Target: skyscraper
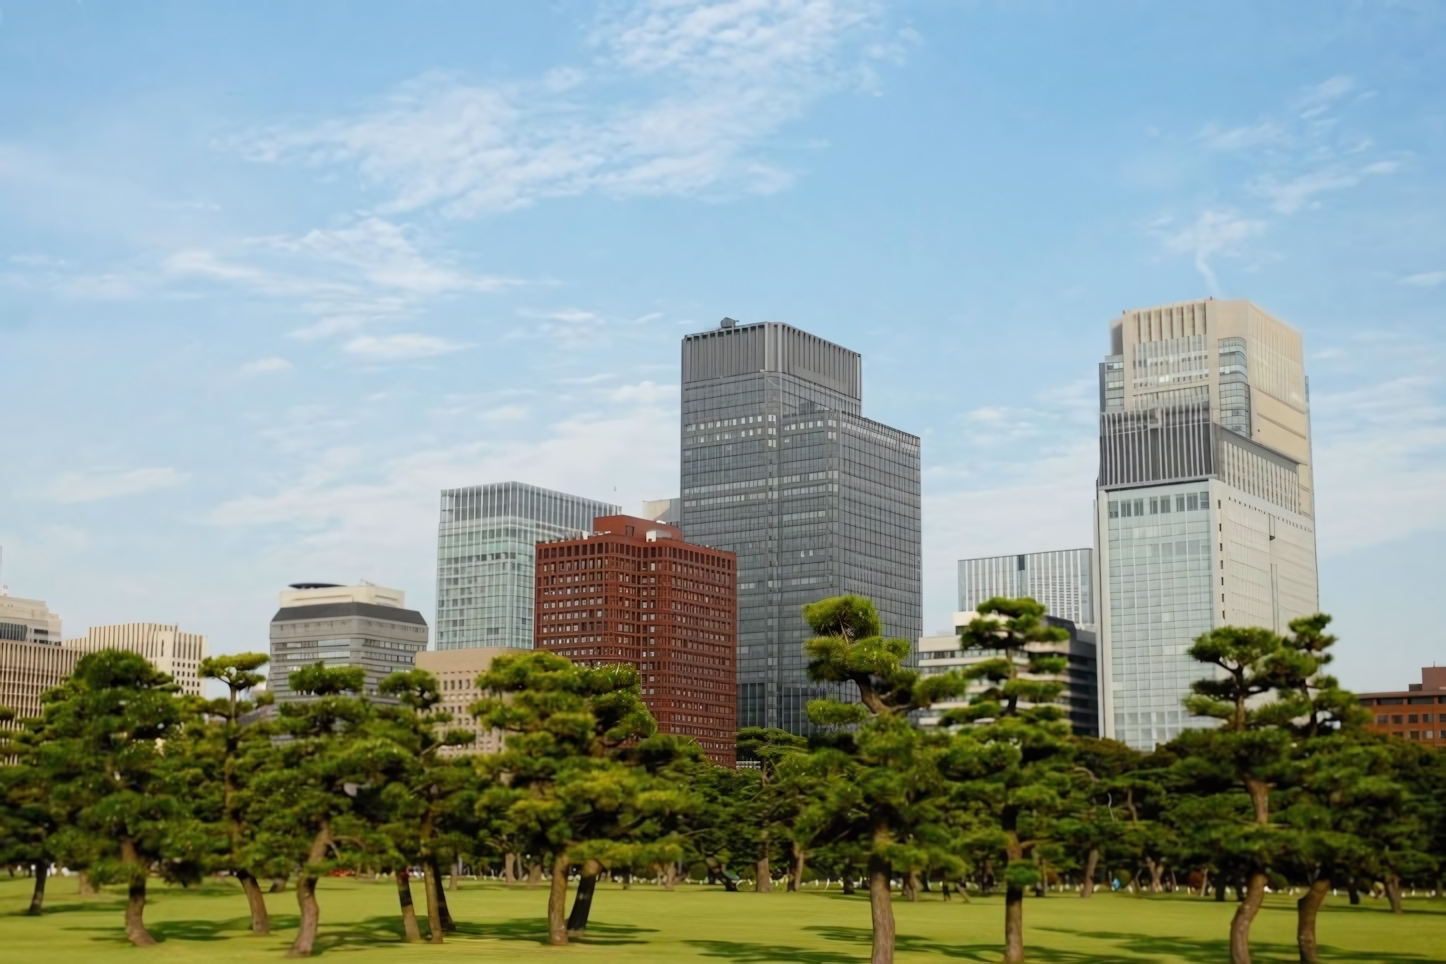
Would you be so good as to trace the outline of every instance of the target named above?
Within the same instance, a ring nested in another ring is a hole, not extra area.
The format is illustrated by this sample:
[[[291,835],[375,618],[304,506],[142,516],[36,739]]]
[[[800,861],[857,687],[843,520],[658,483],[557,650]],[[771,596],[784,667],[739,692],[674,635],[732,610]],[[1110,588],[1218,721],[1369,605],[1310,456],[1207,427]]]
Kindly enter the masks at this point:
[[[594,518],[619,514],[621,507],[517,482],[507,482],[442,491],[438,546],[436,638],[438,650],[480,647],[533,648],[534,560],[536,543],[581,536],[591,531]]]
[[[1207,299],[1129,311],[1111,323],[1111,353],[1100,366],[1100,460],[1096,508],[1103,726],[1105,734],[1145,750],[1205,721],[1190,717],[1181,704],[1193,681],[1210,673],[1186,654],[1194,638],[1220,625],[1260,626],[1283,632],[1291,618],[1317,611],[1318,602],[1308,396],[1300,333],[1249,302]]]
[[[738,725],[775,726],[806,733],[805,704],[826,690],[807,681],[802,644],[808,634],[800,606],[834,594],[858,593],[874,600],[889,635],[915,640],[921,631],[920,496],[919,438],[861,416],[861,355],[787,325],[770,322],[742,325],[726,318],[718,330],[685,336],[682,343],[681,527],[688,541],[734,552],[738,557]]]
[[[1079,629],[1094,632],[1096,623],[1093,589],[1093,549],[1085,548],[958,560],[959,604],[960,611],[973,611],[983,601],[998,596],[1015,598],[1030,597],[1045,605],[1050,615],[1069,621]]]

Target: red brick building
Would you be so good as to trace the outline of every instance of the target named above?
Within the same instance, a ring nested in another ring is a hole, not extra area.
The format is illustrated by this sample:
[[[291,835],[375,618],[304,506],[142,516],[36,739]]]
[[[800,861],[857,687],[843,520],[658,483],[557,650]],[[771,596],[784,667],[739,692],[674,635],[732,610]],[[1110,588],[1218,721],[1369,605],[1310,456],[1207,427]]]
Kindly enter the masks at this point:
[[[727,766],[735,765],[736,711],[736,559],[733,553],[685,543],[678,527],[629,516],[598,517],[589,537],[537,544],[535,646],[591,666],[621,662],[636,665],[642,677],[642,695],[662,732],[693,737],[712,760]]]
[[[1368,729],[1398,736],[1405,739],[1423,742],[1436,747],[1446,748],[1446,667],[1428,667],[1422,669],[1422,684],[1409,684],[1406,691],[1361,694],[1358,698],[1362,706],[1372,713],[1373,718]]]

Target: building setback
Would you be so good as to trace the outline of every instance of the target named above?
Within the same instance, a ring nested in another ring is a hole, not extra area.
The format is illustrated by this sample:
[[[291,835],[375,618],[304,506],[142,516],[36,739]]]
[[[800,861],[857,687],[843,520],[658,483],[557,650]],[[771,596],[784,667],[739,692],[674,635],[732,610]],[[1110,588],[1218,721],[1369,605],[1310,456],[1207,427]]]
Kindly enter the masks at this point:
[[[438,546],[436,630],[437,650],[483,647],[533,648],[533,604],[535,547],[539,542],[578,537],[592,530],[594,518],[618,514],[621,507],[517,482],[507,482],[442,491]]]
[[[1207,299],[1130,311],[1111,323],[1111,352],[1100,366],[1100,461],[1096,507],[1096,543],[1104,734],[1146,751],[1177,736],[1185,727],[1211,725],[1188,714],[1181,705],[1193,682],[1211,673],[1186,654],[1193,639],[1219,625],[1258,626],[1281,632],[1294,617],[1316,612],[1318,603],[1308,395],[1300,333],[1249,302]]]
[[[1045,605],[1050,615],[1069,621],[1082,630],[1094,632],[1096,623],[1093,596],[1093,549],[1086,548],[966,559],[958,562],[959,606],[962,611],[971,611],[984,601],[997,596],[1013,598],[1029,597]]]
[[[503,747],[503,735],[500,731],[482,728],[470,715],[469,708],[486,694],[476,686],[477,677],[489,669],[494,658],[500,655],[517,654],[517,648],[496,647],[417,652],[415,659],[416,667],[429,672],[437,679],[442,700],[437,709],[451,713],[453,718],[444,730],[472,730],[474,743],[441,748],[440,753],[444,756],[498,753]]]
[[[736,709],[735,668],[737,632],[736,558],[733,553],[685,542],[678,527],[619,514],[596,519],[594,534],[536,546],[536,646],[590,666],[627,662],[637,667],[642,677],[642,696],[663,732],[692,737],[714,761],[731,767],[735,763]]]
[[[159,670],[171,676],[184,695],[203,696],[203,684],[199,674],[199,663],[209,655],[208,636],[181,631],[175,624],[129,623],[89,628],[87,637],[65,640],[64,646],[84,654],[108,649],[132,652],[142,656]]]
[[[1422,684],[1411,684],[1403,691],[1366,693],[1358,697],[1360,704],[1373,715],[1367,729],[1446,749],[1446,667],[1427,667],[1422,669]]]
[[[268,687],[279,703],[305,698],[289,689],[288,675],[295,670],[319,663],[330,667],[359,666],[365,671],[364,695],[378,700],[378,683],[393,671],[412,669],[416,654],[428,648],[427,623],[419,612],[405,608],[404,592],[371,585],[348,586],[320,583],[298,583],[280,594],[280,607],[270,623],[270,656]]]
[[[58,645],[62,640],[62,623],[59,615],[51,611],[45,602],[0,594],[0,640],[27,642],[41,644]]]
[[[827,695],[855,699],[854,687],[822,686],[808,681],[803,644],[809,634],[800,607],[829,596],[855,592],[873,600],[889,635],[914,640],[921,634],[920,475],[919,438],[861,416],[862,356],[787,325],[769,322],[741,326],[727,318],[718,330],[685,336],[682,343],[681,528],[689,540],[738,554],[738,724],[779,727],[798,733],[810,732],[805,710],[808,700]]]

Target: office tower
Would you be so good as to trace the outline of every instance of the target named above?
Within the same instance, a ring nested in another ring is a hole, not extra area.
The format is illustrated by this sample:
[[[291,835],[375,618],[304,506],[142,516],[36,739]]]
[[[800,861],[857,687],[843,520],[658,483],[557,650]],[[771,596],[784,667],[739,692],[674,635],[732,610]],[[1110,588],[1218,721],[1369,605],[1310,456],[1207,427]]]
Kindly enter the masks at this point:
[[[438,552],[436,629],[438,650],[480,647],[507,647],[527,649],[533,648],[533,605],[535,545],[539,542],[579,536],[591,531],[594,518],[617,514],[621,507],[516,482],[507,482],[442,491]]]
[[[676,526],[681,522],[681,498],[668,498],[667,499],[645,500],[642,505],[641,516],[646,519]]]
[[[1070,622],[1082,630],[1095,631],[1095,609],[1093,601],[1093,549],[1087,548],[959,560],[958,564],[959,608],[971,612],[983,601],[998,596],[1014,598],[1029,597],[1045,605],[1050,614]]]
[[[467,754],[494,754],[503,749],[503,735],[500,730],[484,729],[470,716],[469,708],[486,695],[476,684],[477,678],[489,669],[494,658],[500,655],[517,654],[518,649],[505,647],[483,648],[422,652],[415,653],[415,667],[429,672],[437,679],[442,700],[436,709],[451,713],[453,718],[444,730],[471,730],[474,737],[474,743],[443,747],[438,751],[444,756],[457,756]]]
[[[916,640],[921,630],[919,438],[861,416],[862,356],[787,325],[770,322],[742,325],[726,318],[718,330],[685,336],[682,343],[682,530],[690,541],[731,551],[738,555],[738,721],[741,726],[778,726],[799,734],[809,732],[805,709],[808,700],[829,694],[853,699],[854,687],[825,687],[807,681],[803,643],[809,634],[800,612],[804,604],[848,592],[869,597],[879,610],[886,634]]]
[[[0,594],[0,639],[41,644],[58,645],[62,642],[61,618],[49,609],[46,602]]]
[[[1095,511],[1104,734],[1145,750],[1208,721],[1190,716],[1181,705],[1193,682],[1211,671],[1186,655],[1193,639],[1219,625],[1258,626],[1284,632],[1290,619],[1318,610],[1309,410],[1301,334],[1249,302],[1206,299],[1126,312],[1111,324],[1111,353],[1100,366],[1100,464]]]
[[[1422,683],[1409,684],[1405,690],[1389,691],[1360,694],[1358,698],[1360,704],[1372,713],[1372,722],[1367,724],[1367,729],[1414,741],[1421,741],[1430,746],[1446,749],[1446,667],[1422,667]]]
[[[61,620],[43,601],[0,595],[0,705],[16,714],[13,723],[0,722],[0,729],[19,727],[19,721],[40,716],[40,694],[59,684],[72,673],[75,664],[81,653],[61,646]]]
[[[91,627],[85,637],[66,640],[63,645],[85,654],[108,649],[132,652],[142,656],[159,670],[171,676],[184,695],[203,696],[203,686],[199,671],[200,662],[209,655],[208,636],[180,631],[178,626],[173,624],[130,623]]]
[[[636,517],[617,515],[597,519],[591,535],[536,546],[537,646],[584,664],[629,663],[637,666],[642,677],[642,696],[659,725],[659,732],[692,737],[717,764],[735,765],[736,710],[737,574],[735,554],[686,542],[677,527]]]
[[[1065,683],[1065,688],[1056,702],[1062,707],[1074,735],[1099,737],[1099,664],[1094,634],[1081,629],[1070,620],[1048,615],[1046,622],[1069,632],[1069,639],[1058,643],[1038,644],[1037,651],[1066,656],[1067,666],[1063,673],[1043,677]],[[920,672],[925,676],[938,675],[998,658],[998,653],[962,650],[957,632],[978,616],[974,610],[954,613],[954,635],[922,636],[917,645]],[[967,705],[969,698],[985,689],[987,685],[983,680],[972,681],[964,698],[935,704],[921,714],[920,723],[927,726],[937,725],[942,713],[950,709]],[[1027,667],[1027,659],[1022,657],[1017,661],[1021,669]]]
[[[415,655],[428,647],[427,623],[419,612],[405,608],[405,592],[372,585],[347,586],[325,583],[297,583],[280,593],[280,606],[271,621],[268,689],[279,703],[305,698],[291,691],[287,677],[292,671],[319,663],[330,667],[359,666],[365,671],[364,695],[377,700],[379,681],[395,671],[413,669]]]

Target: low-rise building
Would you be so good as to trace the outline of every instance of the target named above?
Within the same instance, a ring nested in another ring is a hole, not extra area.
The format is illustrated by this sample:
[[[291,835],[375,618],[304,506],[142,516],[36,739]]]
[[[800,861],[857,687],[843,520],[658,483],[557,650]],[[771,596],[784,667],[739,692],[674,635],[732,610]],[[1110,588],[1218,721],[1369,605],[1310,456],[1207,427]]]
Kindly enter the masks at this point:
[[[46,602],[0,594],[0,640],[59,645],[62,639],[60,616],[50,610]]]
[[[1038,644],[1037,651],[1066,656],[1069,663],[1064,673],[1040,677],[1024,676],[1064,682],[1066,688],[1058,700],[1076,736],[1099,736],[1098,660],[1094,633],[1078,628],[1071,620],[1046,615],[1049,624],[1069,631],[1070,639],[1058,643]],[[1002,656],[1000,651],[962,650],[957,630],[971,622],[979,614],[970,611],[954,613],[955,634],[923,637],[918,641],[918,666],[924,675],[936,675],[966,668]],[[967,705],[969,698],[986,688],[985,681],[975,681],[963,699],[934,705],[921,716],[921,724],[936,726],[943,711]],[[1019,665],[1026,665],[1022,656]]]
[[[61,646],[61,620],[44,602],[0,595],[0,706],[15,713],[15,721],[7,726],[19,726],[19,721],[40,716],[40,695],[59,684],[72,673],[80,652]]]
[[[142,656],[159,670],[171,676],[185,695],[202,696],[202,681],[199,675],[200,662],[209,655],[209,638],[202,634],[182,632],[176,624],[128,623],[89,628],[87,636],[64,641],[64,647],[85,654],[109,649],[132,652]]]
[[[415,656],[428,646],[428,624],[419,612],[405,608],[405,592],[372,585],[345,586],[325,583],[296,583],[280,594],[280,607],[270,622],[270,661],[268,687],[279,703],[304,698],[289,689],[288,674],[305,666],[321,663],[328,666],[360,666],[365,672],[364,696],[386,702],[378,696],[378,683],[391,672],[413,668]]]
[[[1408,685],[1407,690],[1359,694],[1358,698],[1361,705],[1373,714],[1368,729],[1439,747],[1446,747],[1446,667],[1432,667],[1422,668],[1422,683]]]
[[[474,733],[475,743],[444,748],[441,754],[449,756],[498,753],[503,747],[503,734],[498,730],[484,728],[471,717],[468,709],[486,694],[476,686],[477,677],[489,669],[494,658],[500,655],[517,655],[524,652],[512,647],[481,647],[475,648],[420,652],[416,654],[416,667],[430,672],[439,682],[442,701],[438,708],[451,713],[454,720],[445,729],[469,729]]]

